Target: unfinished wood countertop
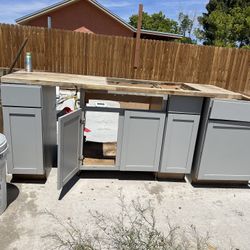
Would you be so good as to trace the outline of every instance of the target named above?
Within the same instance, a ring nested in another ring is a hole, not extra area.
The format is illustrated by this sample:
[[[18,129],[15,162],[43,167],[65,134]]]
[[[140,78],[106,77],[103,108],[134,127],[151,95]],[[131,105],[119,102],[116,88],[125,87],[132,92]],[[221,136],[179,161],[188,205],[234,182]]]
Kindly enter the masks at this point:
[[[55,86],[84,89],[86,90],[101,91],[116,92],[130,94],[137,94],[150,96],[161,95],[169,95],[190,96],[218,98],[233,99],[243,99],[241,94],[230,91],[211,85],[184,83],[178,83],[143,80],[137,80],[91,76],[70,74],[43,72],[34,72],[28,73],[24,71],[18,71],[1,77],[1,82],[4,83],[21,84],[32,85]]]

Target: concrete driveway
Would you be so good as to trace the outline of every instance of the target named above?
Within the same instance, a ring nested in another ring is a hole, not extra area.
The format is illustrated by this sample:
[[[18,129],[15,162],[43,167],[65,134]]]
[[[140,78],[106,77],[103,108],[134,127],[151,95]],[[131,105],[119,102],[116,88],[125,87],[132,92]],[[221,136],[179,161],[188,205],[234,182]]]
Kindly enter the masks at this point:
[[[120,210],[118,203],[118,197],[121,191],[127,203],[139,196],[143,201],[152,200],[155,208],[156,218],[159,228],[163,230],[166,228],[165,217],[168,216],[171,222],[185,228],[195,224],[200,234],[209,232],[212,238],[212,243],[220,249],[228,249],[232,246],[236,249],[249,249],[250,243],[250,190],[246,188],[195,188],[185,182],[155,181],[151,174],[95,172],[81,172],[81,178],[75,178],[74,182],[69,185],[70,188],[61,200],[58,200],[60,194],[56,189],[56,169],[53,169],[45,184],[15,183],[9,184],[9,206],[5,212],[0,218],[0,250],[11,249],[52,249],[54,244],[52,240],[43,236],[56,232],[61,232],[62,228],[44,212],[48,211],[59,217],[61,221],[66,223],[70,219],[79,228],[91,230],[94,221],[89,215],[89,211],[98,211],[105,214],[118,214]]]

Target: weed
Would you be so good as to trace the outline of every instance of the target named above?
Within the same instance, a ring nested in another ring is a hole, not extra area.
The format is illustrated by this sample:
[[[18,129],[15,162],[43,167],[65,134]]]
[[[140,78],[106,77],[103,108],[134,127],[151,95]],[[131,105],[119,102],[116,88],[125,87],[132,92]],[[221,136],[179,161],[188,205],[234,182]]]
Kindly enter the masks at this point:
[[[166,218],[166,229],[164,233],[157,228],[157,223],[154,209],[150,201],[143,205],[139,198],[126,205],[124,201],[124,196],[119,196],[121,212],[116,216],[111,216],[105,215],[97,211],[90,213],[94,220],[95,221],[96,233],[86,231],[84,232],[76,227],[71,220],[65,223],[61,222],[56,216],[49,212],[46,213],[53,218],[62,228],[62,234],[56,233],[50,234],[45,236],[53,239],[56,244],[55,248],[59,249],[80,250],[164,250],[208,250],[213,249],[209,243],[210,238],[207,232],[205,236],[201,236],[198,232],[195,226],[191,225],[190,229],[187,232],[179,227],[171,224],[168,218]]]

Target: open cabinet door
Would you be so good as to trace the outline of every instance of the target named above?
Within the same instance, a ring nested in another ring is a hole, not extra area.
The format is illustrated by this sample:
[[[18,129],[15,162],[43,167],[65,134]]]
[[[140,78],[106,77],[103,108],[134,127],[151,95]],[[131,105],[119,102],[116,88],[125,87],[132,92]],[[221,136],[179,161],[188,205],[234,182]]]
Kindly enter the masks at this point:
[[[79,171],[80,163],[80,159],[82,151],[82,140],[83,134],[82,115],[82,110],[80,109],[59,118],[58,123],[58,174],[57,172],[58,177],[58,181],[57,186],[58,190],[62,189],[65,184]]]

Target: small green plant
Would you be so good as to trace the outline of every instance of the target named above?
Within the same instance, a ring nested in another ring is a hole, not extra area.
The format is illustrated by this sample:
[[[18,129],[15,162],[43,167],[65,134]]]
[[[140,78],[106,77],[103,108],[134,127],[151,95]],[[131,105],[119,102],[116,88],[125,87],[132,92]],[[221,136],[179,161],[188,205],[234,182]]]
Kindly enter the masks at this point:
[[[209,243],[210,238],[208,233],[204,236],[202,236],[198,233],[196,228],[192,224],[188,231],[182,230],[179,226],[175,226],[170,223],[168,218],[166,218],[166,230],[163,232],[158,229],[154,208],[149,200],[144,206],[139,199],[133,201],[128,205],[125,204],[123,195],[119,198],[121,211],[117,216],[108,216],[96,211],[90,213],[95,222],[96,231],[95,233],[86,231],[84,232],[75,227],[70,219],[67,223],[64,223],[51,213],[47,212],[63,229],[62,234],[56,233],[46,235],[46,237],[52,238],[55,242],[55,248],[59,249],[80,250],[152,250],[206,250],[215,249]]]
[[[52,213],[48,211],[46,211],[46,215],[50,216],[55,222],[57,224],[61,227],[61,233],[51,233],[49,234],[44,236],[43,238],[51,238],[55,243],[55,245],[53,249],[59,249],[78,250],[94,250],[101,249],[99,244],[98,246],[98,238],[89,235],[87,231],[83,231],[76,227],[71,220],[72,219],[69,219],[65,222],[64,222]]]

